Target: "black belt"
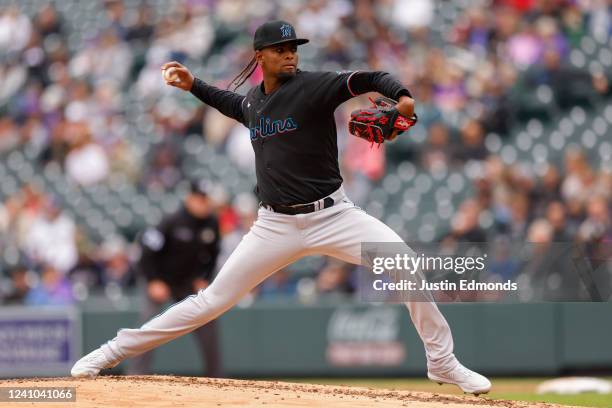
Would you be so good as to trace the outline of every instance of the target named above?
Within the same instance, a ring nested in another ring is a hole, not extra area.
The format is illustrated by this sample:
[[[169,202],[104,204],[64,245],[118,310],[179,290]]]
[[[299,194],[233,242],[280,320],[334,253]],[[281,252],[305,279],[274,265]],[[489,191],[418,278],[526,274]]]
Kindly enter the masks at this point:
[[[323,199],[323,206],[318,209],[315,203],[300,205],[291,206],[275,205],[262,202],[261,205],[268,208],[275,212],[290,215],[302,214],[311,213],[318,210],[330,207],[334,205],[334,201],[331,197],[327,197]]]

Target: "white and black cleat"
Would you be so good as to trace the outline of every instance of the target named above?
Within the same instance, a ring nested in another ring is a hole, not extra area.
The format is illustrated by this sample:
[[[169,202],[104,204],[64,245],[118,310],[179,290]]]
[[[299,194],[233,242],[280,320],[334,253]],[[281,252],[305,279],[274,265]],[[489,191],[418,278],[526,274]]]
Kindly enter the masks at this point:
[[[466,368],[462,364],[458,363],[453,369],[441,372],[434,372],[428,371],[428,378],[433,381],[441,385],[444,384],[453,384],[458,386],[465,394],[473,394],[477,396],[488,393],[491,388],[491,382],[485,377],[473,371]]]
[[[85,377],[94,378],[98,375],[101,370],[114,367],[119,364],[120,361],[113,362],[108,359],[100,348],[98,348],[83,357],[75,363],[71,370],[71,375],[74,377],[81,378]]]

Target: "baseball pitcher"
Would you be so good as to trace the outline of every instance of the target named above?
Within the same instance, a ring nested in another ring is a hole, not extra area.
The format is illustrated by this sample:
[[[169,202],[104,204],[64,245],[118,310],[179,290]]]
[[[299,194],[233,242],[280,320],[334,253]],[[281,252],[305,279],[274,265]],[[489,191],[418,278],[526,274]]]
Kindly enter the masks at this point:
[[[361,242],[403,242],[399,235],[379,220],[370,216],[354,205],[344,192],[339,167],[334,111],[340,104],[360,94],[375,91],[385,96],[374,101],[374,107],[353,112],[349,126],[351,133],[377,144],[396,137],[415,123],[414,102],[409,91],[397,80],[386,72],[307,72],[299,70],[297,47],[309,41],[297,37],[292,25],[283,21],[270,21],[259,27],[254,36],[254,58],[233,82],[237,89],[260,65],[264,77],[263,82],[249,90],[246,96],[214,87],[193,76],[187,68],[176,62],[165,63],[162,68],[167,84],[189,92],[202,101],[249,128],[251,141],[256,157],[257,194],[261,202],[256,221],[208,287],[172,306],[165,312],[136,329],[120,329],[115,337],[77,362],[71,372],[74,377],[94,377],[103,369],[113,367],[123,360],[141,354],[205,325],[232,307],[248,292],[276,271],[305,256],[319,254],[331,256],[355,264],[361,264]],[[489,392],[491,384],[487,378],[464,367],[453,354],[453,338],[448,324],[434,302],[407,302],[406,306],[425,347],[429,378],[435,382],[457,384],[464,392],[478,394]]]

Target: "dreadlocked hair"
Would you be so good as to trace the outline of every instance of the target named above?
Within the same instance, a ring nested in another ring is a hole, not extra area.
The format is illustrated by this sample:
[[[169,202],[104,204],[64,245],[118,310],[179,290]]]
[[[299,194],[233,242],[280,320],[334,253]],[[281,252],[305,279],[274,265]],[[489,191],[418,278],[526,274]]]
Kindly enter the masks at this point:
[[[227,88],[228,90],[233,84],[234,88],[233,91],[236,91],[253,73],[257,67],[256,58],[254,55],[247,65],[230,83]]]

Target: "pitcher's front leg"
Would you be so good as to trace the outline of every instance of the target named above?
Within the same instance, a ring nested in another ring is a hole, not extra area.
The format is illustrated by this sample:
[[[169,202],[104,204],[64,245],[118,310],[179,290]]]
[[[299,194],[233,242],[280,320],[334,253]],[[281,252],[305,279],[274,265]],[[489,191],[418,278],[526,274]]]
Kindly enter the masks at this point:
[[[271,274],[301,257],[303,252],[300,233],[294,233],[291,223],[283,223],[283,218],[266,215],[259,218],[223,266],[218,275],[207,288],[178,302],[137,329],[122,329],[118,331],[117,336],[78,361],[72,369],[72,376],[86,376],[95,377],[101,369],[113,367],[123,360],[143,353],[190,332],[214,319],[237,303],[240,299]]]

